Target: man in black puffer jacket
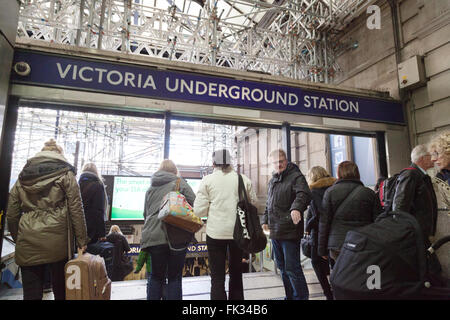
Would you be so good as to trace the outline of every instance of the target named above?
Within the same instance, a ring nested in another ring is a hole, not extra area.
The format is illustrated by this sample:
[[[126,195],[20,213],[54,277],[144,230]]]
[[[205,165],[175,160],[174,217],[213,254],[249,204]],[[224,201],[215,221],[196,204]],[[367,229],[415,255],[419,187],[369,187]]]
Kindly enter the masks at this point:
[[[288,162],[286,154],[283,150],[274,150],[269,157],[276,171],[269,183],[267,204],[263,219],[263,230],[270,230],[270,234],[276,262],[281,274],[286,294],[286,299],[305,300],[309,299],[309,293],[307,285],[300,262],[300,241],[303,235],[303,226],[302,215],[311,201],[311,193],[305,178],[296,164]]]

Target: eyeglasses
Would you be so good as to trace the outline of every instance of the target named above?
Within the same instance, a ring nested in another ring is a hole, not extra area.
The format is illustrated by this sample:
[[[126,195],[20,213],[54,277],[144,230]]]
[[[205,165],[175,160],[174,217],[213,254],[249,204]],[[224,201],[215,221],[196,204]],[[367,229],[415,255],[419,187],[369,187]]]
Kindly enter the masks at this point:
[[[442,155],[441,154],[435,151],[431,153],[431,157],[436,158],[438,158]]]

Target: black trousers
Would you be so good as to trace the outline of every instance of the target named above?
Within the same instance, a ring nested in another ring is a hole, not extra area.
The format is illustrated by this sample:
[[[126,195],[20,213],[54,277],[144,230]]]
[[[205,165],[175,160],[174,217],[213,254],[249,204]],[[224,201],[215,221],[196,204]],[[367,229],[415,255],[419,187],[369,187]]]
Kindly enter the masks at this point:
[[[23,300],[42,300],[43,296],[43,291],[45,279],[45,272],[47,265],[50,269],[53,292],[55,300],[65,300],[65,280],[64,267],[67,261],[66,259],[58,262],[33,266],[25,266],[21,267],[23,291]]]
[[[227,300],[227,297],[225,289],[225,278],[226,270],[225,268],[227,252],[229,256],[229,291],[228,300],[244,300],[242,270],[242,265],[243,251],[238,248],[234,240],[219,240],[211,238],[208,235],[206,240],[208,251],[208,257],[211,275],[211,300]]]
[[[317,253],[317,247],[313,246],[311,254],[311,262],[316,275],[319,282],[325,295],[327,300],[333,300],[333,296],[331,287],[327,277],[330,273],[330,267],[329,262],[321,257]]]

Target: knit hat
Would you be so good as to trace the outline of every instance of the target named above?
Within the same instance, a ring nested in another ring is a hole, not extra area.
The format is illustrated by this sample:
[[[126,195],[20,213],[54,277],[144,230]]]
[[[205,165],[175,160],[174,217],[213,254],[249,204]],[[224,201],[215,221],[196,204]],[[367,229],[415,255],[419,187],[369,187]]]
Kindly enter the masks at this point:
[[[51,151],[56,152],[62,155],[64,155],[63,148],[58,145],[57,145],[55,140],[53,139],[48,140],[50,141],[45,142],[45,146],[43,147],[41,151]]]
[[[213,163],[216,165],[230,165],[231,163],[231,156],[228,150],[224,149],[220,149],[222,150],[218,150],[214,151],[212,156],[213,158]]]

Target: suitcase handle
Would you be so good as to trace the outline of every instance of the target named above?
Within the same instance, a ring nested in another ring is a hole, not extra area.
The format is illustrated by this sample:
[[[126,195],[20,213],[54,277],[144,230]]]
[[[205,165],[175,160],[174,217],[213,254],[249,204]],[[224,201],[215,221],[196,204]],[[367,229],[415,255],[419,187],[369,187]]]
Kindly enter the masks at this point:
[[[77,248],[78,257],[76,258],[80,258],[83,254],[83,249],[79,248]]]

